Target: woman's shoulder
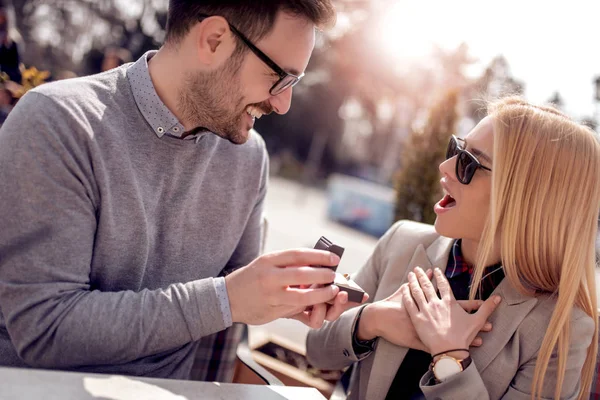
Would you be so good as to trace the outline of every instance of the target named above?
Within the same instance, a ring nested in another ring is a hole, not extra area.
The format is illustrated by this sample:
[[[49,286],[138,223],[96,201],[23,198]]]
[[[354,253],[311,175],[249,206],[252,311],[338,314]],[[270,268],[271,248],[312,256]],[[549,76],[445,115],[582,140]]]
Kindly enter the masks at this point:
[[[395,260],[407,258],[409,260],[418,247],[422,245],[425,250],[437,239],[441,237],[432,225],[406,220],[402,220],[397,222],[382,236],[377,245],[375,252],[378,256],[383,267],[390,263],[395,264]]]
[[[429,239],[434,240],[440,236],[436,231],[433,225],[426,224],[409,220],[402,220],[395,222],[382,238],[382,240],[388,239],[388,241],[403,241],[407,240],[420,241]]]
[[[536,332],[544,334],[546,330],[539,330],[540,326],[549,326],[550,321],[557,306],[557,297],[554,295],[544,295],[538,296],[536,305],[522,323],[522,333],[527,336],[530,335],[536,335]],[[595,328],[595,321],[591,316],[578,306],[573,306],[570,318],[571,331],[572,339],[577,338],[581,339],[592,336]]]

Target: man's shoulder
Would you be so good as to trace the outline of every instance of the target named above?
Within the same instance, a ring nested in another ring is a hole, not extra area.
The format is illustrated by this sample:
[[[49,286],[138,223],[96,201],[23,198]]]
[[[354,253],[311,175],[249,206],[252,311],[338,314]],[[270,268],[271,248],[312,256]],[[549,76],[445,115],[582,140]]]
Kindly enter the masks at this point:
[[[228,159],[232,157],[237,158],[241,161],[247,162],[252,161],[262,163],[268,156],[266,145],[264,140],[258,132],[254,130],[251,130],[247,141],[243,144],[234,144],[214,134],[213,139],[222,152],[220,154]]]
[[[41,135],[66,138],[79,137],[93,137],[95,128],[101,124],[110,109],[120,112],[130,106],[131,102],[124,97],[128,91],[124,90],[123,81],[125,71],[121,69],[115,69],[102,74],[47,83],[30,90],[19,101],[3,126],[3,131],[6,136],[20,137],[24,140]],[[38,129],[23,130],[27,124],[38,127]]]
[[[248,141],[246,144],[251,150],[262,157],[267,156],[267,150],[265,141],[262,137],[256,130],[252,129],[250,132],[250,136]]]
[[[44,84],[33,89],[30,92],[46,98],[58,105],[77,105],[81,106],[87,104],[93,103],[96,101],[106,103],[114,97],[122,86],[124,79],[126,79],[125,68],[120,67],[103,73],[51,82]]]

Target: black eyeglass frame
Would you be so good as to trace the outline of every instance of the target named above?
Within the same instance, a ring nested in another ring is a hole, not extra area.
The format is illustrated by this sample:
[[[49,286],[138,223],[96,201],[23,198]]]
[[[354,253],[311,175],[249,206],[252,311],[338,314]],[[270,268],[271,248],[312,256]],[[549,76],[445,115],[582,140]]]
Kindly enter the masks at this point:
[[[282,93],[289,88],[293,87],[298,84],[305,74],[303,73],[298,76],[287,72],[276,63],[255,45],[242,33],[228,21],[227,22],[231,30],[255,55],[269,67],[279,76],[279,80],[270,88],[269,92],[272,96],[276,96]],[[209,15],[200,15],[199,18],[200,21],[207,18],[212,17]]]
[[[469,158],[470,162],[469,164],[462,162],[464,171],[462,179],[459,173],[459,164],[461,164],[461,160],[457,158],[455,166],[455,172],[457,179],[461,184],[469,185],[476,171],[480,168],[491,172],[493,170],[482,165],[474,155],[460,146],[459,141],[464,142],[464,140],[454,135],[452,135],[450,139],[446,153],[446,160],[450,159],[456,156],[459,157],[465,156]],[[475,167],[471,169],[466,168],[472,163]]]

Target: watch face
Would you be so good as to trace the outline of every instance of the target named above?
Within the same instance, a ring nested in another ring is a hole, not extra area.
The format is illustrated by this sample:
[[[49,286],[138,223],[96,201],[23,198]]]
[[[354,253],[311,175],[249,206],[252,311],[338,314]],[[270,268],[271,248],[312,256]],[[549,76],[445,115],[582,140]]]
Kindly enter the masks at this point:
[[[442,381],[453,375],[454,375],[462,371],[462,368],[458,361],[451,357],[443,356],[434,364],[433,371],[435,376],[438,380]]]

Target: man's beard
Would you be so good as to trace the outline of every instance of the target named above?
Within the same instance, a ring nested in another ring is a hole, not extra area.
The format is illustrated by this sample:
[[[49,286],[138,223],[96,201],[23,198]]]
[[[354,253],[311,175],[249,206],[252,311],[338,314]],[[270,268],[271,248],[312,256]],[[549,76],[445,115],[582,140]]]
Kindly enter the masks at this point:
[[[243,122],[246,112],[246,106],[244,106],[239,73],[241,62],[233,57],[231,61],[221,69],[207,73],[189,73],[185,78],[184,86],[181,92],[178,105],[183,119],[189,124],[195,127],[192,131],[196,132],[204,130],[208,130],[235,144],[243,144],[249,139],[243,130]],[[270,105],[262,103],[256,107],[262,110],[270,110]]]

